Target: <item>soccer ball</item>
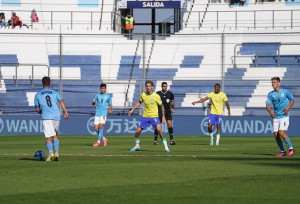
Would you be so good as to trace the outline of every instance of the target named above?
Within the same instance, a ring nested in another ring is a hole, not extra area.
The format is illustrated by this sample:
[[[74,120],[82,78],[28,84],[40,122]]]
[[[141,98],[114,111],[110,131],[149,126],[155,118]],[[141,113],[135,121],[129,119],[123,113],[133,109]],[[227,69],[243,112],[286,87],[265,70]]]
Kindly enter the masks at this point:
[[[44,161],[45,159],[45,153],[41,150],[39,150],[34,153],[34,158],[38,161]]]

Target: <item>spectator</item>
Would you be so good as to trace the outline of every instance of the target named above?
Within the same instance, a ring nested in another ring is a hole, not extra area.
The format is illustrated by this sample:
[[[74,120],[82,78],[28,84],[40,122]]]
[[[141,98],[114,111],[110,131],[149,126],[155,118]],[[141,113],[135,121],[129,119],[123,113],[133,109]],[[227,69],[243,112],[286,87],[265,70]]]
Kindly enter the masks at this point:
[[[259,3],[263,4],[264,0],[257,0],[254,2],[256,3],[254,4]]]
[[[244,6],[244,3],[247,1],[245,0],[240,0],[239,4],[240,6]]]
[[[125,26],[126,30],[133,30],[134,26],[134,18],[130,15],[128,14],[125,18]]]
[[[35,9],[33,9],[31,13],[31,17],[30,15],[31,21],[32,23],[37,22],[39,22],[39,18],[38,17]]]
[[[230,7],[233,7],[234,4],[240,3],[240,0],[230,0]]]
[[[3,26],[6,27],[5,15],[2,11],[0,14],[0,25],[1,29]]]
[[[14,29],[16,26],[20,26],[20,28],[21,28],[23,24],[22,23],[22,22],[18,16],[17,17],[16,12],[13,12],[11,19],[13,27]]]
[[[128,15],[125,17],[125,29],[128,31],[129,35],[129,39],[132,39],[132,31],[134,28],[134,19],[130,14],[126,14]]]

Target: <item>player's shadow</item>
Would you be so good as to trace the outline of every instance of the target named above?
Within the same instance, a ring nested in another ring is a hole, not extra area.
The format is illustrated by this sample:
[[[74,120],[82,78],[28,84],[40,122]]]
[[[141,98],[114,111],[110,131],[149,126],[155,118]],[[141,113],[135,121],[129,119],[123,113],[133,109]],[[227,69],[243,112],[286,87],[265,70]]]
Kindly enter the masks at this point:
[[[38,161],[36,159],[32,158],[21,158],[18,160],[24,160],[27,161],[25,160],[30,161]]]
[[[272,156],[273,157],[277,155],[272,154],[268,154],[262,153],[264,154],[256,153],[244,153],[242,154],[250,155],[254,155],[267,156]]]
[[[143,149],[141,150],[141,149],[134,152],[149,152],[151,151]],[[129,149],[121,149],[124,151],[128,151],[130,153],[134,153],[129,151],[131,150]]]
[[[85,146],[89,147],[93,147],[93,145],[91,144],[85,144]]]

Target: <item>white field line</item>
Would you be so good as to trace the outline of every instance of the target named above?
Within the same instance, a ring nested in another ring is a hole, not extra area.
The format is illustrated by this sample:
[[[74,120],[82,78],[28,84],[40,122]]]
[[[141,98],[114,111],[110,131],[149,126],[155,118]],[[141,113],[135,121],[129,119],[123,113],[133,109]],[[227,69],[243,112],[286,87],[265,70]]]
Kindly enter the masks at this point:
[[[137,155],[133,153],[132,154],[126,155],[105,155],[87,154],[60,154],[60,156],[80,157],[240,157],[241,155],[171,155],[168,153],[167,153],[164,155]],[[33,156],[33,154],[26,154],[20,153],[22,154],[0,154],[0,157],[11,156]],[[247,155],[243,155],[245,157],[247,157]]]

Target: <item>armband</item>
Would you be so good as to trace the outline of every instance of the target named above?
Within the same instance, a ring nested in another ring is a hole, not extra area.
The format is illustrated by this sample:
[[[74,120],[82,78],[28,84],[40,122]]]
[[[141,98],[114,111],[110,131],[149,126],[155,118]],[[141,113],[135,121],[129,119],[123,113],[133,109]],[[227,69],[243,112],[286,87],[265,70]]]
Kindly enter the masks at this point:
[[[172,105],[173,110],[174,109],[174,105]]]

